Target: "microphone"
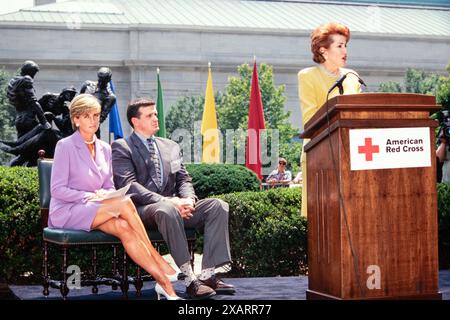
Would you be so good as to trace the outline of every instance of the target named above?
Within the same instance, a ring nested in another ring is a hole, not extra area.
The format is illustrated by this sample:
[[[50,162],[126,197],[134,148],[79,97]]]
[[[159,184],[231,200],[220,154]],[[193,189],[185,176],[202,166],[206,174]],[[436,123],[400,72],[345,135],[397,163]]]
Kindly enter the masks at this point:
[[[348,73],[347,73],[343,75],[331,86],[327,93],[329,94],[332,90],[333,91],[337,86],[339,89],[340,94],[343,94],[343,89],[342,84],[343,82],[346,78]]]
[[[364,85],[367,89],[367,86],[360,76],[359,75],[355,73],[350,71],[340,77],[333,85],[328,91],[328,94],[337,87],[339,88],[339,93],[342,95],[344,92],[342,84],[343,82],[346,78],[348,74],[352,74],[356,76],[358,78],[358,82],[362,85]]]
[[[362,85],[367,88],[367,86],[360,76],[359,75],[355,73],[350,71],[351,72],[346,73],[348,74],[352,74],[354,75],[358,78],[358,82]]]

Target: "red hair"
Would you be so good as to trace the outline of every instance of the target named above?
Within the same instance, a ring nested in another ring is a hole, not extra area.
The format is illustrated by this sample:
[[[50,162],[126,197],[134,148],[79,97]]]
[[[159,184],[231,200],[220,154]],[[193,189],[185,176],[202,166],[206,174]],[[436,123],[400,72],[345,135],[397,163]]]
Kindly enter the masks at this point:
[[[313,54],[313,58],[314,62],[319,63],[326,62],[319,50],[322,47],[329,48],[332,43],[332,39],[331,36],[337,34],[341,35],[345,37],[347,44],[350,39],[350,31],[348,27],[339,23],[332,22],[325,24],[321,25],[317,28],[311,33],[311,50]]]

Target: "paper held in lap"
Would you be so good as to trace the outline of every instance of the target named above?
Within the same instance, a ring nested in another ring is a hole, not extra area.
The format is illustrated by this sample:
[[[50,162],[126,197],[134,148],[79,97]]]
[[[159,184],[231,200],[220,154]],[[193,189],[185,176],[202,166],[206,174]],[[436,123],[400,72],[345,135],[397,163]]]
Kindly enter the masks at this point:
[[[97,198],[90,200],[93,201],[101,201],[114,198],[121,197],[125,196],[131,185],[132,184],[129,184],[117,190],[112,191],[107,193],[101,198]]]

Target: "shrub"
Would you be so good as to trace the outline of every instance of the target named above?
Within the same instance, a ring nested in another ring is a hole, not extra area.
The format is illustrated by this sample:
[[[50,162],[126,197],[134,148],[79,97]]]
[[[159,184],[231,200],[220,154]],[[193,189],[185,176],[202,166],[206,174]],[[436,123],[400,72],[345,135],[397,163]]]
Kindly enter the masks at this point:
[[[230,204],[230,235],[236,274],[252,276],[278,274],[283,275],[298,274],[306,264],[306,221],[299,217],[300,195],[299,190],[278,189],[265,192],[249,192],[228,194],[219,196]],[[37,283],[41,281],[42,263],[42,235],[38,195],[38,181],[36,168],[11,167],[0,167],[0,278],[13,283]],[[90,251],[73,248],[70,252],[69,264],[76,262],[84,271],[90,266]],[[98,251],[98,273],[108,275],[110,271],[111,251],[106,248]],[[59,271],[61,254],[51,246],[50,251],[50,273],[54,276]],[[247,172],[239,167],[235,172]]]
[[[0,166],[0,278],[11,279],[16,280],[29,271],[37,271],[39,277],[42,262],[41,245],[42,234],[40,220],[37,171],[35,168],[9,167]]]
[[[307,222],[305,218],[300,216],[301,200],[301,188],[280,188],[262,192],[249,192],[226,194],[218,197],[230,204],[230,242],[233,261],[232,270],[233,275],[240,276],[284,276],[297,275],[305,272],[307,268]]]
[[[450,184],[440,183],[437,188],[438,194],[438,226],[439,248],[439,263],[440,267],[445,269],[450,268]]]
[[[197,196],[201,199],[207,198],[213,195],[244,191],[254,191],[259,190],[259,181],[256,175],[245,167],[240,165],[224,164],[187,164],[186,168],[193,180],[193,185]]]
[[[244,192],[224,194],[216,196],[230,204],[230,240],[233,263],[231,276],[285,276],[305,273],[307,269],[307,223],[305,218],[300,216],[301,196],[301,188],[281,188],[260,192]],[[37,169],[33,168],[14,167],[14,168],[0,166],[0,281],[6,281],[10,283],[37,283],[41,281],[42,261],[42,234],[39,207]],[[438,184],[439,249],[440,267],[448,268],[450,248],[450,184]],[[91,259],[89,250],[70,250],[69,265],[75,261],[83,270],[87,270]],[[106,275],[110,274],[111,250],[105,247],[98,254],[100,274]],[[59,273],[61,255],[54,248],[50,253],[51,274]]]

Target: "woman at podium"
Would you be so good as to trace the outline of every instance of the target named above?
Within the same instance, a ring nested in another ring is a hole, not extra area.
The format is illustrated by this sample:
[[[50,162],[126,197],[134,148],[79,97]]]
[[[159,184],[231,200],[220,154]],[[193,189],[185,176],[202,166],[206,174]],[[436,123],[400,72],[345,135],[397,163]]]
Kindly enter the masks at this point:
[[[301,106],[303,127],[326,101],[328,91],[341,76],[350,72],[357,73],[353,70],[344,68],[347,62],[347,47],[350,37],[350,31],[348,27],[339,23],[332,22],[320,26],[311,33],[311,49],[313,56],[313,61],[318,65],[303,69],[298,74],[300,106]],[[343,82],[342,87],[344,94],[354,94],[361,92],[361,85],[358,80],[358,76],[347,76]],[[306,160],[306,155],[302,149],[301,164],[303,175],[302,200],[302,208],[301,215],[307,216],[307,208],[306,185],[307,181]],[[329,99],[339,94],[338,87],[329,93]],[[310,140],[305,139],[302,145],[304,145]]]

